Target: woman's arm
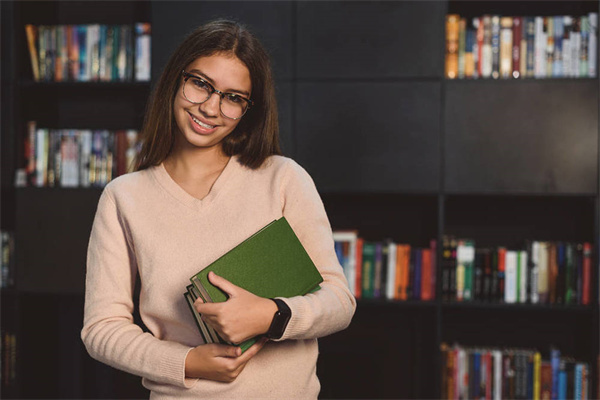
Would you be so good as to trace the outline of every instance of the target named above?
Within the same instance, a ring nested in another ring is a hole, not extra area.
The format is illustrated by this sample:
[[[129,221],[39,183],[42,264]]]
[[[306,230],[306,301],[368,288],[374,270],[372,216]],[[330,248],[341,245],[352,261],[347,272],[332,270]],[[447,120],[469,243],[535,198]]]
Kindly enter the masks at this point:
[[[290,160],[281,186],[281,198],[283,206],[283,213],[324,279],[320,290],[311,294],[283,299],[291,309],[292,316],[282,337],[277,340],[319,338],[344,329],[349,325],[356,307],[356,302],[348,287],[347,281],[335,253],[331,227],[322,202],[311,177],[300,165]]]
[[[109,184],[105,189],[100,198],[88,246],[84,322],[81,337],[90,356],[115,368],[159,382],[184,387],[191,387],[196,381],[192,379],[186,379],[184,374],[186,357],[191,348],[178,343],[159,340],[149,333],[143,332],[141,328],[133,322],[133,293],[137,271],[135,254],[127,238],[127,231],[110,192]]]

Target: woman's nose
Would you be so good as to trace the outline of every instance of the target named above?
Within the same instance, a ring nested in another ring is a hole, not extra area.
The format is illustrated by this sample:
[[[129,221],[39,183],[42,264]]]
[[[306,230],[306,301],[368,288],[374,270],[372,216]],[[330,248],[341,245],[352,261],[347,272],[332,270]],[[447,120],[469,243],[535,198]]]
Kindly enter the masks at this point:
[[[220,101],[221,99],[218,93],[214,92],[204,103],[200,104],[200,110],[208,116],[218,116],[220,113]]]

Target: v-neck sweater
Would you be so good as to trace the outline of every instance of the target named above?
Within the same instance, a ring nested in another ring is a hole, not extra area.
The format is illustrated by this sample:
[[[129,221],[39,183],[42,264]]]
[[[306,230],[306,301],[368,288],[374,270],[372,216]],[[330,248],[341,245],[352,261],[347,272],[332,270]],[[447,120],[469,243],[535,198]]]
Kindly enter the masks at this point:
[[[162,164],[116,178],[105,187],[100,197],[88,245],[84,321],[81,337],[91,357],[114,367],[142,377],[142,384],[151,391],[150,399],[249,398],[316,398],[321,387],[315,371],[318,352],[317,339],[348,327],[356,306],[335,252],[331,228],[322,202],[313,181],[307,172],[293,160],[280,156],[270,156],[260,168],[253,170],[240,164],[237,157],[233,155],[206,197],[201,200],[190,195],[173,180]],[[268,342],[232,383],[185,378],[185,359],[189,350],[204,343],[183,295],[190,277],[269,223],[282,216],[286,218],[323,277],[322,289],[312,294],[283,299],[293,312],[282,339]],[[133,320],[133,293],[137,273],[141,281],[139,304],[140,317],[150,332],[144,332]]]

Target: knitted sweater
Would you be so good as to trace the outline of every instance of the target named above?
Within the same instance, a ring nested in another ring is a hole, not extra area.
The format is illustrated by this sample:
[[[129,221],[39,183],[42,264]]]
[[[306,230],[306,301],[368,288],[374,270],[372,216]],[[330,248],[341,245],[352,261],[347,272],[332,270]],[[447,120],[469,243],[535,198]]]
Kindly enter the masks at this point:
[[[151,391],[151,399],[250,398],[316,398],[321,387],[315,372],[318,353],[317,338],[342,330],[350,324],[356,305],[335,254],[331,228],[321,200],[312,180],[305,170],[289,158],[272,155],[257,171],[246,168],[233,156],[206,197],[200,200],[187,193],[170,176],[162,164],[116,178],[106,186],[100,198],[88,246],[84,322],[81,337],[90,355],[101,362],[142,377],[142,384]],[[270,222],[282,216],[286,217],[323,277],[320,291],[312,294],[285,299],[293,314],[281,339],[268,342],[260,352],[252,358],[233,383],[185,378],[185,359],[188,351],[204,343],[183,296],[190,277]],[[133,290],[138,272],[142,283],[139,304],[141,318],[150,332],[145,332],[133,322]]]

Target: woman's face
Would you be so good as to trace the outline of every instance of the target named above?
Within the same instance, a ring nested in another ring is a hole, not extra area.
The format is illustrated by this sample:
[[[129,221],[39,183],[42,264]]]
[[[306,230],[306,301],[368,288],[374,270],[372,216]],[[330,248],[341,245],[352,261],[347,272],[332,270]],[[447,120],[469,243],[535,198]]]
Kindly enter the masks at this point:
[[[204,103],[196,104],[189,101],[184,95],[183,90],[184,80],[182,76],[173,106],[175,119],[180,133],[176,135],[176,145],[185,147],[208,148],[221,145],[222,140],[234,130],[241,119],[231,119],[226,117],[221,113],[220,106],[221,98],[219,94],[215,92]],[[220,53],[210,56],[198,58],[186,67],[185,71],[200,78],[209,83],[218,91],[237,94],[249,99],[252,91],[250,73],[246,66],[236,57],[229,54]],[[191,77],[186,85],[186,94],[190,97],[188,86],[193,84]]]

